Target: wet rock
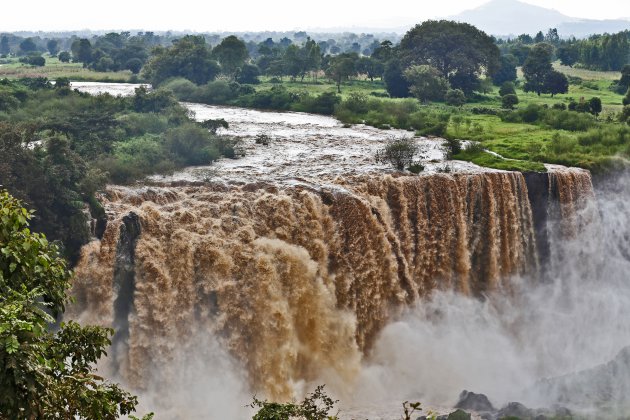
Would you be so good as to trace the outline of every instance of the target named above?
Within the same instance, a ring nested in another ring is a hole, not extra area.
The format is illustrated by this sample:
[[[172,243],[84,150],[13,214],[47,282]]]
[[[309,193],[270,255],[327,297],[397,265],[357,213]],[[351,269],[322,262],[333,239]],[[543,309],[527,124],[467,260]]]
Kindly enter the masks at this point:
[[[460,409],[459,409],[454,412],[450,413],[446,418],[446,420],[471,420],[471,414],[468,413]]]
[[[515,417],[521,420],[535,419],[536,413],[522,404],[517,402],[511,402],[499,410],[497,414],[497,418],[501,419],[505,417]]]
[[[457,404],[454,407],[459,409],[470,410],[478,412],[492,412],[496,411],[489,400],[485,394],[479,394],[465,390],[460,394]]]

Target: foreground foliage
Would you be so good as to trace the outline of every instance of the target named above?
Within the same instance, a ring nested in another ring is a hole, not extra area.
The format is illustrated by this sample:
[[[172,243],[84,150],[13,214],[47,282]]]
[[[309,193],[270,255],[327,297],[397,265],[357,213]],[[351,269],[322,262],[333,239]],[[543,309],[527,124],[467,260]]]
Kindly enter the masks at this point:
[[[289,420],[293,419],[314,420],[336,420],[338,416],[329,414],[338,401],[331,399],[324,391],[324,385],[319,385],[314,392],[306,396],[302,402],[298,404],[293,402],[289,403],[284,403],[270,402],[266,400],[260,400],[255,397],[249,407],[260,409],[253,417],[253,420]]]
[[[233,141],[211,133],[192,120],[185,109],[168,92],[150,92],[144,88],[138,88],[134,97],[124,98],[102,95],[95,97],[70,90],[67,81],[59,79],[55,87],[45,79],[27,79],[20,81],[0,80],[0,184],[37,211],[33,226],[53,239],[63,241],[65,254],[75,260],[81,246],[89,240],[87,213],[95,220],[105,216],[94,194],[108,182],[128,183],[151,174],[169,172],[184,165],[209,164],[223,155],[233,155]]]
[[[50,332],[55,317],[64,312],[71,275],[56,245],[49,243],[43,235],[31,232],[28,226],[33,214],[22,207],[22,203],[4,191],[0,191],[0,419],[115,419],[133,412],[137,404],[137,398],[113,383],[108,382],[96,374],[94,365],[105,354],[105,350],[111,343],[112,330],[93,326],[83,327],[74,322],[63,323],[57,332]]]

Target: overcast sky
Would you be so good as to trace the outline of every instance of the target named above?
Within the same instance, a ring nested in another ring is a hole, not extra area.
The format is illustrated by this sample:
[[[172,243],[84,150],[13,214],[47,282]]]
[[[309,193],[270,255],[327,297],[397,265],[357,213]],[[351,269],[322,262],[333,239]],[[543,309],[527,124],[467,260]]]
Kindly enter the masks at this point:
[[[292,1],[288,0],[169,0],[108,0],[97,2],[82,0],[27,0],[21,1],[3,0],[0,9],[0,31],[36,30],[121,29],[171,30],[188,30],[201,32],[228,31],[292,30],[300,29],[352,27],[391,28],[418,23],[429,18],[444,17],[481,5],[488,0],[363,0],[359,1],[337,0]],[[528,3],[555,9],[569,16],[596,19],[630,17],[630,0],[524,0]]]

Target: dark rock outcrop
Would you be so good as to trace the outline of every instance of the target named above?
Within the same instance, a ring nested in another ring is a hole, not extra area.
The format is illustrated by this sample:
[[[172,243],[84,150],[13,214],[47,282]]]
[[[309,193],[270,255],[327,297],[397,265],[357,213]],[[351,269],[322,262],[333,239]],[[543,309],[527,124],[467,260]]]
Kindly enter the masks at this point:
[[[470,410],[478,412],[494,412],[495,409],[485,394],[478,394],[464,390],[460,395],[457,403],[455,406],[455,408],[466,410]]]

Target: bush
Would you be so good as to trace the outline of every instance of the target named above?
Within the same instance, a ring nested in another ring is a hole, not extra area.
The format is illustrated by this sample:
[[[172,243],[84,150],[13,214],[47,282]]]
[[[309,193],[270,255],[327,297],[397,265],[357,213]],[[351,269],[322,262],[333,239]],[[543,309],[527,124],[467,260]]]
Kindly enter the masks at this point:
[[[510,81],[505,81],[501,86],[499,90],[499,95],[502,97],[509,94],[514,95],[516,95],[516,92],[514,83]]]
[[[266,146],[268,146],[271,142],[271,137],[265,134],[260,134],[256,136],[255,141],[256,144],[260,144]]]
[[[210,133],[215,134],[219,128],[223,128],[225,129],[229,128],[229,124],[228,123],[225,119],[221,118],[222,119],[212,119],[204,120],[204,121],[200,123],[201,127],[208,129]]]
[[[588,114],[584,114],[568,111],[563,111],[551,109],[544,112],[542,116],[542,120],[544,123],[552,128],[560,130],[577,131],[585,131],[594,126],[595,122],[592,116]]]
[[[499,111],[496,109],[488,107],[482,106],[476,106],[469,109],[472,114],[479,115],[498,115]]]
[[[301,404],[291,403],[284,403],[284,404],[259,400],[254,397],[253,401],[250,405],[251,408],[259,408],[259,411],[253,416],[253,420],[284,420],[293,419],[316,420],[337,420],[336,416],[330,415],[330,412],[338,401],[333,400],[324,393],[324,386],[318,386],[315,391],[307,396]]]
[[[552,109],[561,110],[566,110],[567,108],[566,104],[564,103],[555,103],[552,105]]]
[[[199,126],[194,124],[188,124],[183,126],[171,129],[166,132],[164,136],[164,140],[169,150],[173,155],[177,156],[183,165],[199,165],[208,164],[219,158],[219,151],[216,144],[216,138],[206,130]]]
[[[284,86],[281,85],[277,86],[273,86],[270,90],[258,91],[253,94],[240,97],[235,103],[238,105],[255,108],[279,110],[289,110],[294,103],[299,101],[300,97],[297,94],[289,92]]]
[[[466,103],[466,98],[464,92],[460,89],[448,89],[444,97],[445,101],[448,105],[460,107]]]
[[[299,102],[295,103],[292,107],[294,111],[306,112],[327,115],[332,115],[335,110],[335,106],[341,102],[341,97],[333,92],[326,92],[316,96],[306,95],[300,98]]]
[[[370,107],[369,105],[367,96],[361,93],[355,92],[351,92],[348,96],[342,103],[340,106],[352,113],[357,114],[364,114],[368,112]]]
[[[624,106],[629,105],[630,105],[630,88],[628,88],[628,89],[625,96],[622,100],[622,103]]]
[[[194,97],[194,100],[208,104],[226,104],[230,101],[238,97],[238,86],[231,86],[231,84],[223,80],[218,80],[209,82],[198,89]]]
[[[517,95],[513,94],[506,94],[502,96],[502,108],[507,109],[513,109],[519,102]]]
[[[551,140],[549,144],[549,148],[551,152],[557,155],[561,155],[566,154],[572,152],[575,148],[577,144],[575,140],[567,136],[562,135],[559,133],[554,133]]]
[[[605,146],[613,146],[630,143],[630,128],[623,126],[608,126],[591,130],[578,136],[578,143],[582,146],[591,146],[597,144],[601,144]]]
[[[625,122],[629,124],[630,124],[630,104],[624,106],[619,116],[620,123],[621,122]]]
[[[197,85],[187,79],[183,78],[174,78],[170,79],[162,84],[161,89],[169,90],[180,100],[187,101],[191,101],[195,96],[198,90]]]
[[[443,149],[445,150],[446,160],[452,160],[453,156],[459,154],[462,150],[462,141],[455,139],[446,139],[443,144]]]
[[[415,143],[412,139],[399,139],[393,141],[383,149],[377,152],[376,157],[376,161],[380,163],[388,163],[398,170],[401,171],[413,164],[413,160],[418,151],[418,149]]]

